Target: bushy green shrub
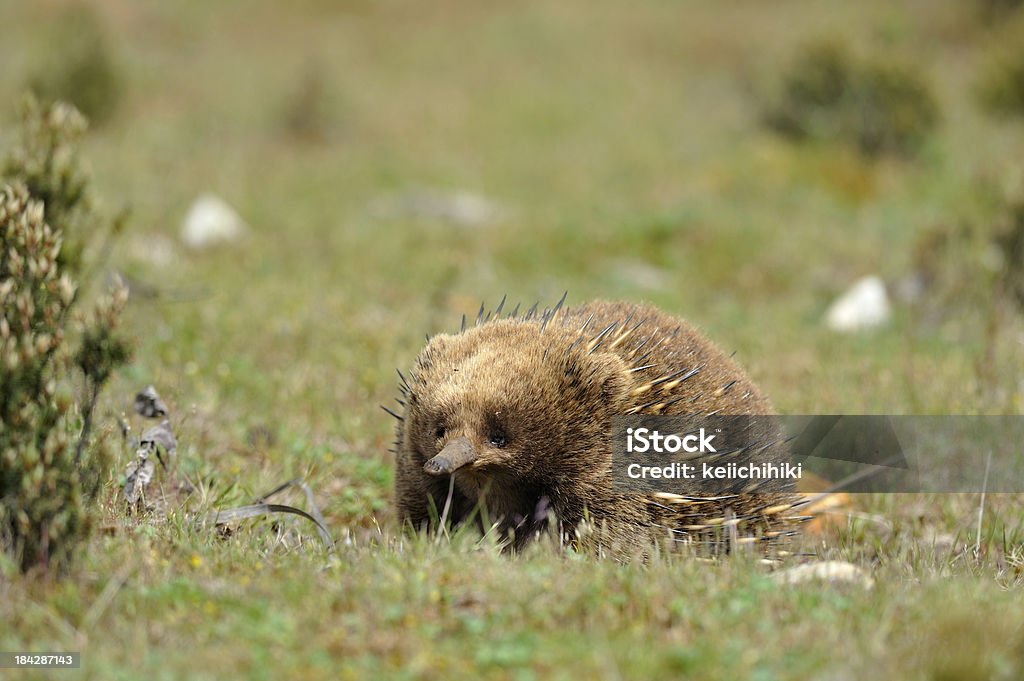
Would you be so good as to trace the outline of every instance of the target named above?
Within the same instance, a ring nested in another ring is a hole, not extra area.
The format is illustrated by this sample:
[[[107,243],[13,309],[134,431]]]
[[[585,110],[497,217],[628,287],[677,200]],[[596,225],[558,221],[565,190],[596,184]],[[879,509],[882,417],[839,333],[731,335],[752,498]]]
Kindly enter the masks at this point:
[[[949,222],[939,224],[926,231],[919,237],[914,254],[915,271],[931,302],[942,308],[960,312],[964,307],[976,309],[996,303],[1009,303],[1024,312],[1024,169],[1007,172],[1002,187],[987,182],[976,193],[985,199],[969,213]]]
[[[939,122],[939,106],[926,79],[914,69],[888,61],[859,58],[842,45],[817,41],[803,46],[783,76],[778,91],[764,106],[763,119],[769,127],[791,138],[846,142],[853,145],[868,156],[890,153],[906,155],[915,152]]]
[[[101,299],[90,313],[77,319],[72,315],[80,297],[69,267],[61,264],[62,231],[45,220],[49,205],[33,196],[23,181],[0,186],[0,414],[0,544],[26,572],[33,567],[58,571],[66,568],[91,529],[92,501],[110,470],[109,452],[102,442],[90,442],[91,419],[99,392],[113,369],[128,358],[128,346],[116,331],[118,317],[128,295],[123,286]],[[38,132],[53,126],[75,129],[81,118],[71,109],[59,105],[37,112],[49,118],[46,122],[35,120],[29,128]],[[84,180],[57,184],[50,197],[54,205],[74,205],[77,199],[63,192],[82,193]],[[85,385],[85,394],[79,404],[73,397],[73,386]],[[25,165],[34,168],[38,158]],[[98,221],[90,212],[88,220]]]
[[[1001,256],[1001,277],[1006,290],[1013,298],[1021,310],[1024,310],[1024,174],[1017,172],[1004,191],[1001,209],[993,224],[993,240]]]
[[[327,68],[321,62],[311,61],[304,66],[297,79],[297,86],[288,96],[282,120],[284,129],[292,139],[300,142],[319,143],[323,142],[331,135],[334,110],[332,93],[329,84]]]
[[[71,103],[95,125],[105,123],[118,107],[122,90],[121,83],[111,51],[110,42],[94,9],[83,3],[74,3],[53,22],[47,47],[28,79],[28,88],[42,101],[49,104],[59,101]]]
[[[88,191],[88,179],[77,157],[77,144],[87,128],[87,122],[75,108],[59,102],[43,106],[33,97],[26,97],[21,104],[21,127],[18,142],[8,154],[0,167],[0,182],[24,184],[31,196],[44,203],[47,223],[62,235],[62,244],[57,263],[74,276],[80,265],[84,243],[89,237],[89,228],[93,226],[91,201]]]
[[[992,22],[1000,20],[1015,12],[1024,5],[1024,0],[977,0],[977,9],[982,19],[988,22]]]
[[[982,106],[993,113],[1020,116],[1024,116],[1024,17],[1019,21],[1013,22],[1000,33],[979,79],[976,89],[978,99]]]

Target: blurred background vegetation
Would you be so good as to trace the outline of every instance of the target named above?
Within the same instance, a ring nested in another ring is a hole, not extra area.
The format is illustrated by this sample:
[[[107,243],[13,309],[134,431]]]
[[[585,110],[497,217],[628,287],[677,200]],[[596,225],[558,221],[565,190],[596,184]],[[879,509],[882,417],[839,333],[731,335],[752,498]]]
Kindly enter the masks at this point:
[[[394,398],[395,367],[408,367],[427,334],[451,329],[484,300],[554,301],[567,289],[570,303],[600,297],[651,301],[694,322],[740,359],[784,413],[1021,413],[1024,403],[1024,9],[1011,0],[703,2],[437,2],[191,2],[40,0],[0,3],[0,101],[16,102],[22,92],[74,102],[93,122],[82,146],[103,211],[131,208],[132,226],[103,261],[123,274],[133,292],[121,325],[137,337],[133,363],[113,379],[98,409],[109,429],[139,387],[153,382],[179,419],[180,473],[218,501],[242,502],[294,475],[304,477],[323,499],[324,513],[339,533],[369,533],[389,510],[391,422],[378,407]],[[836,334],[821,321],[829,304],[858,278],[875,273],[885,281],[895,309],[891,323],[867,333]],[[248,226],[244,236],[209,248],[189,248],[180,235],[191,202],[206,193],[225,200]],[[13,145],[18,114],[13,104],[0,110],[0,145]]]

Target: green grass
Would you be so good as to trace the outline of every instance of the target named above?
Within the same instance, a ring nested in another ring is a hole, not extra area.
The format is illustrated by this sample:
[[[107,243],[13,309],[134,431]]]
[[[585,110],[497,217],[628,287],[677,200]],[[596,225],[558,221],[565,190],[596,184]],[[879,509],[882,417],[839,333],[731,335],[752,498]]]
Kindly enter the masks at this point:
[[[152,381],[171,407],[180,444],[178,477],[166,481],[164,514],[128,518],[110,498],[104,524],[74,575],[62,582],[27,580],[0,561],[0,650],[82,650],[82,678],[394,678],[1015,679],[1024,675],[1024,618],[1020,592],[1024,515],[1016,497],[988,498],[979,556],[974,555],[977,497],[880,495],[855,499],[856,518],[807,543],[820,557],[852,560],[874,576],[875,588],[810,583],[782,588],[764,567],[741,558],[710,566],[678,555],[626,566],[540,549],[511,559],[462,536],[452,543],[400,537],[390,512],[392,420],[377,407],[396,396],[394,367],[409,366],[426,334],[453,328],[484,299],[583,301],[595,297],[648,300],[693,321],[738,357],[784,413],[1020,413],[1024,405],[1020,317],[1009,313],[986,332],[991,310],[950,310],[937,322],[901,305],[891,326],[864,336],[831,335],[820,322],[828,302],[858,276],[877,272],[892,282],[907,273],[918,234],[971,208],[979,177],[999,178],[1024,149],[1024,128],[984,116],[969,94],[988,31],[959,3],[728,3],[516,3],[300,2],[160,3],[107,0],[95,3],[123,80],[119,108],[85,145],[98,189],[110,208],[131,204],[131,227],[110,261],[166,295],[132,299],[124,323],[138,339],[135,361],[107,390],[100,412],[108,429],[137,389]],[[944,123],[916,162],[864,160],[848,149],[788,144],[757,125],[758,97],[797,46],[837,27],[864,50],[883,47],[921,65],[938,90]],[[278,536],[268,522],[247,525],[227,540],[191,528],[191,516],[222,504],[241,504],[296,475],[309,482],[340,546],[327,557],[307,525]],[[373,214],[374,201],[421,188],[480,192],[506,208],[505,222],[476,227]],[[61,2],[0,4],[0,25],[17,26],[0,44],[0,93],[12,103],[49,35],[43,30]],[[193,197],[211,190],[233,203],[252,228],[244,242],[198,254],[177,245],[178,224]],[[321,144],[297,143],[282,121],[311,61],[324,65],[329,130]],[[170,264],[159,266],[146,256],[160,239],[171,244]]]

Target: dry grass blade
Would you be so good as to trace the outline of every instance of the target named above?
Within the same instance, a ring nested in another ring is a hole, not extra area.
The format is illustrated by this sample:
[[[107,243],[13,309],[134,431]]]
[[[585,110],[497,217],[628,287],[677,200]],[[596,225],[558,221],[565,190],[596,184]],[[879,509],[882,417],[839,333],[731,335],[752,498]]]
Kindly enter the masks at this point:
[[[219,511],[210,512],[210,521],[216,526],[222,526],[239,520],[281,513],[297,515],[313,522],[321,539],[329,550],[334,549],[334,541],[326,527],[312,515],[300,509],[285,505],[260,503]]]
[[[987,456],[983,485],[979,504],[977,524],[976,541],[974,552],[976,558],[980,556],[981,546],[982,524],[985,505],[985,500],[989,478],[990,468],[992,457],[992,451],[990,450]]]
[[[326,527],[326,522],[315,500],[313,493],[307,484],[300,479],[296,478],[288,481],[280,485],[257,499],[255,503],[259,504],[264,503],[273,496],[291,487],[297,487],[303,491],[309,508],[309,513],[318,524],[322,527]]]

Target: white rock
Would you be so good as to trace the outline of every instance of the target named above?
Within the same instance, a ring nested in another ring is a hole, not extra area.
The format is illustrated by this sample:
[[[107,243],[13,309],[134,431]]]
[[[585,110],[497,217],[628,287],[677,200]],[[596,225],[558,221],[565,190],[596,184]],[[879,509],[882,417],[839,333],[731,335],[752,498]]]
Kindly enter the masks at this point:
[[[144,233],[140,234],[134,234],[127,244],[128,255],[131,259],[162,270],[171,266],[180,258],[180,248],[172,238],[158,233]]]
[[[878,276],[868,276],[857,281],[840,297],[831,305],[826,314],[826,324],[832,330],[842,332],[856,331],[881,326],[889,321],[891,314],[889,299],[883,282]]]
[[[826,581],[834,583],[841,582],[856,584],[866,589],[872,589],[874,581],[866,571],[856,565],[843,561],[824,561],[822,562],[801,565],[789,568],[774,574],[773,578],[777,581],[784,584],[797,584],[812,581]]]
[[[465,191],[446,193],[429,190],[414,190],[393,196],[381,198],[373,202],[369,211],[377,217],[386,219],[409,218],[435,220],[451,223],[463,227],[478,227],[501,221],[506,215],[502,207],[482,196]]]
[[[237,240],[246,232],[247,226],[235,210],[223,200],[213,194],[204,194],[194,201],[182,223],[181,232],[181,239],[191,249],[203,249],[219,243],[225,243]]]

